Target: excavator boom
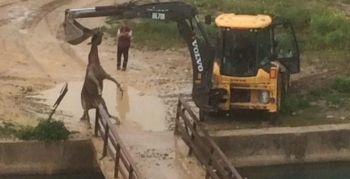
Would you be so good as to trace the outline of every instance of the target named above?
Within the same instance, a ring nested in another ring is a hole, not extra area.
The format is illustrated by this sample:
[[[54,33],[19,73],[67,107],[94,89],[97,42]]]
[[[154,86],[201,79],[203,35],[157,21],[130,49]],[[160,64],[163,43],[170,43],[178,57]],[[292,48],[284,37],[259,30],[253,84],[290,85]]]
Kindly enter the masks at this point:
[[[120,19],[143,18],[149,18],[159,20],[171,20],[176,21],[186,19],[190,20],[195,17],[197,13],[196,8],[190,5],[180,2],[172,2],[154,3],[139,5],[133,2],[118,5],[104,6],[91,7],[87,8],[79,8],[67,9],[65,12],[65,18],[64,25],[66,40],[69,44],[76,45],[82,42],[88,38],[93,34],[96,29],[92,30],[88,29],[84,27],[74,19],[78,18],[106,17],[110,16],[120,17]]]
[[[129,3],[127,4],[122,4],[118,6],[100,6],[88,8],[84,8],[66,9],[65,14],[65,18],[64,23],[63,25],[65,34],[66,42],[70,43],[72,45],[77,45],[81,43],[87,39],[88,38],[92,36],[97,29],[90,29],[86,28],[76,21],[75,18],[80,18],[99,17],[118,16],[124,13],[126,9],[130,9],[130,7],[135,4]]]

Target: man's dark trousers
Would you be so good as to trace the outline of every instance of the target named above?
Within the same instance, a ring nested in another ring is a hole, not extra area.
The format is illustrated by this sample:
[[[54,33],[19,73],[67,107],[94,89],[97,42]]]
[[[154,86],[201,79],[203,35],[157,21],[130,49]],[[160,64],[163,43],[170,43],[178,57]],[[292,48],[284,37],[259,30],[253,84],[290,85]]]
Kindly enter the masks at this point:
[[[125,70],[127,66],[128,58],[129,47],[118,47],[117,52],[117,68],[120,69],[121,64],[121,60],[122,54],[124,59],[123,62],[123,69]]]

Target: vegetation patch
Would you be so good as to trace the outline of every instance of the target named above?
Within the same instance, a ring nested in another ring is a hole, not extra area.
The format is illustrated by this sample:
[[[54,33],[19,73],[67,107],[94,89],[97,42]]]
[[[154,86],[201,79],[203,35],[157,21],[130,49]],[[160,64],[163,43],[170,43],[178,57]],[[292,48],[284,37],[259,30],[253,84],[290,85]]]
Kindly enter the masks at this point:
[[[337,77],[331,83],[324,86],[320,88],[316,88],[309,91],[305,94],[301,95],[302,94],[292,95],[288,96],[283,103],[281,114],[283,120],[281,121],[283,126],[299,126],[315,124],[345,123],[350,122],[349,116],[347,110],[349,106],[348,102],[350,101],[350,78],[346,77]]]
[[[67,140],[69,136],[70,132],[65,126],[63,121],[56,120],[54,119],[39,119],[39,122],[37,126],[17,126],[11,123],[3,123],[0,127],[0,138],[17,138],[21,140],[36,140],[45,142],[49,143],[53,141],[56,141]]]
[[[1,126],[0,124],[0,138],[4,139],[5,138],[13,138],[17,131],[16,126],[14,124],[6,122],[3,122]]]
[[[184,42],[182,38],[177,34],[179,34],[177,30],[176,23],[172,22],[165,22],[146,19],[139,21],[130,21],[129,25],[132,29],[133,33],[132,41],[132,45],[138,47],[147,47],[148,49],[155,50],[184,47]],[[119,25],[120,22],[114,17],[108,17],[106,23],[107,24],[104,28],[106,32],[114,38],[118,37],[117,36],[117,32],[120,26]]]

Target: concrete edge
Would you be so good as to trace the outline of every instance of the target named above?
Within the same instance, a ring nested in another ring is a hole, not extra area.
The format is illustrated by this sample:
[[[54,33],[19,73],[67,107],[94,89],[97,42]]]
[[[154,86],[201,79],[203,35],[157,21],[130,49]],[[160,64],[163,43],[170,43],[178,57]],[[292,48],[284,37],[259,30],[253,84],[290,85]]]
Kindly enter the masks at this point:
[[[290,134],[299,133],[320,132],[330,131],[343,130],[350,130],[350,123],[346,124],[336,124],[316,125],[310,126],[290,127],[273,127],[269,128],[249,129],[239,129],[214,131],[210,131],[211,135],[216,137],[233,136],[246,135],[250,135],[273,134]]]
[[[213,139],[235,166],[240,167],[273,165],[322,162],[341,161],[350,161],[350,130],[349,125],[327,125],[318,130],[317,127],[307,128],[302,127],[297,130],[288,131],[288,128],[281,128],[274,131],[256,132],[258,130],[247,132],[230,132],[223,135],[212,135]],[[324,128],[326,127],[331,127],[328,129]]]
[[[92,146],[95,158],[99,166],[101,171],[106,179],[114,179],[114,169],[115,163],[113,159],[108,155],[101,160],[102,153],[103,149],[103,140],[100,138],[93,137],[91,140],[93,146]],[[119,178],[122,178],[121,175],[122,174],[119,174]]]
[[[84,172],[99,173],[101,172],[98,165],[93,156],[93,151],[91,139],[87,138],[79,138],[63,141],[53,142],[49,144],[39,141],[0,141],[0,175],[19,175],[41,174],[45,175],[60,174],[64,174]]]

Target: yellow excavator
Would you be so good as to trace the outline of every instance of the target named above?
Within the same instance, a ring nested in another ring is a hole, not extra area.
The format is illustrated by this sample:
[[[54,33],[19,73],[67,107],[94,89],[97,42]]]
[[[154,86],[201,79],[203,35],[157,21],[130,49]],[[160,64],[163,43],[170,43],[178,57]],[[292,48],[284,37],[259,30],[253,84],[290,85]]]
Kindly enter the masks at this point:
[[[74,19],[79,18],[100,17],[113,16],[119,19],[148,18],[163,21],[176,21],[179,34],[184,40],[188,46],[191,56],[193,71],[193,78],[192,99],[200,111],[200,119],[204,120],[209,113],[216,113],[228,112],[234,109],[264,110],[274,115],[279,112],[284,94],[290,86],[290,75],[300,73],[300,58],[298,45],[292,24],[287,19],[260,14],[254,15],[246,15],[230,13],[223,13],[215,18],[216,33],[214,41],[210,38],[203,24],[199,19],[197,9],[189,4],[181,2],[163,2],[143,4],[132,1],[127,3],[117,5],[70,9],[66,9],[64,26],[66,41],[73,45],[77,45],[91,36],[95,31],[83,26]],[[205,18],[205,24],[211,24],[213,18],[209,14]]]

